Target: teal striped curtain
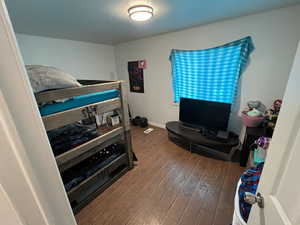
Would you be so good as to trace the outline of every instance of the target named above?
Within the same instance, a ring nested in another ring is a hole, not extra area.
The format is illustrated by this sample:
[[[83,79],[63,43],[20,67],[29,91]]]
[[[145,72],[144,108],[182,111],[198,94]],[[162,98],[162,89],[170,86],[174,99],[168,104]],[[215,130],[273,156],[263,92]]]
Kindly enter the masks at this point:
[[[250,53],[255,49],[250,36],[218,47],[201,50],[172,50],[170,57],[170,59],[172,66],[173,88],[174,92],[174,102],[179,102],[181,97],[210,101],[229,103],[233,103],[238,89],[238,82],[239,78],[246,66],[249,58]]]

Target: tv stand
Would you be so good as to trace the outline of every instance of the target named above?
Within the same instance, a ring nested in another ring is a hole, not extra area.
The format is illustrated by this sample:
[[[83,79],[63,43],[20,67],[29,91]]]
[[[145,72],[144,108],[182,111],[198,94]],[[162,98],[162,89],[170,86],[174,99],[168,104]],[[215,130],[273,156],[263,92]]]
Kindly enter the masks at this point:
[[[198,128],[188,125],[184,123],[181,123],[181,126],[187,129],[192,130],[196,132],[201,132],[203,128]]]
[[[237,135],[231,132],[229,132],[228,140],[219,139],[210,135],[204,135],[196,129],[185,126],[181,122],[177,121],[171,121],[166,124],[166,128],[168,132],[169,139],[175,143],[175,144],[179,145],[192,152],[201,152],[227,160],[231,160],[232,156],[239,145],[239,139]]]

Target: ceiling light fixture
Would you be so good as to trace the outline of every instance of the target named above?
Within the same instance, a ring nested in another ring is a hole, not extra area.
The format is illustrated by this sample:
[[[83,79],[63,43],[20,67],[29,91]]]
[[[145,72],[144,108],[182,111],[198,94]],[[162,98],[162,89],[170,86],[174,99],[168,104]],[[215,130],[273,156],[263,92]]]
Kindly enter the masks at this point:
[[[146,21],[150,19],[153,15],[153,8],[151,6],[145,5],[137,5],[128,9],[128,12],[129,16],[132,20],[141,22],[142,21]]]

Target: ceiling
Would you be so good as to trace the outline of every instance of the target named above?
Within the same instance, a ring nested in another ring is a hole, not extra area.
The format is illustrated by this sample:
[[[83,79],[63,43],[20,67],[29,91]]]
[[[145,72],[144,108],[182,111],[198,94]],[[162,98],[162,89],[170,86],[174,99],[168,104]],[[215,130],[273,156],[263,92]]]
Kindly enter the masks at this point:
[[[299,3],[300,0],[143,0],[51,0],[6,0],[9,13],[16,32],[20,33],[66,39],[107,44],[115,44],[177,30],[191,27],[224,19],[246,15]],[[151,5],[154,9],[154,17],[149,21],[142,23],[132,21],[128,18],[127,9],[136,4],[146,4]]]

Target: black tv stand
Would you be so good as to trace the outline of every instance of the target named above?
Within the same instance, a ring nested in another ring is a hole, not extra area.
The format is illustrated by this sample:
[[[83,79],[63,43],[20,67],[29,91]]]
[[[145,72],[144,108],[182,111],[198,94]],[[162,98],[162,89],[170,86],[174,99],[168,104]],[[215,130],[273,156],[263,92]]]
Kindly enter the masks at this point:
[[[168,132],[169,139],[178,145],[179,145],[192,152],[202,152],[227,160],[231,160],[232,156],[239,145],[239,139],[237,135],[229,131],[228,139],[224,140],[220,140],[212,135],[206,135],[201,132],[197,129],[185,125],[178,121],[171,121],[166,124],[166,128]]]
[[[209,138],[216,138],[217,132],[218,131],[208,129],[204,127],[198,127],[187,124],[180,122],[179,122],[182,127],[193,131],[196,132],[197,132]]]
[[[201,132],[203,128],[200,128],[193,126],[183,123],[181,123],[181,126],[187,129],[193,130],[193,131],[197,132]]]

